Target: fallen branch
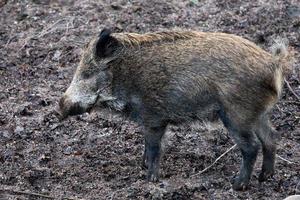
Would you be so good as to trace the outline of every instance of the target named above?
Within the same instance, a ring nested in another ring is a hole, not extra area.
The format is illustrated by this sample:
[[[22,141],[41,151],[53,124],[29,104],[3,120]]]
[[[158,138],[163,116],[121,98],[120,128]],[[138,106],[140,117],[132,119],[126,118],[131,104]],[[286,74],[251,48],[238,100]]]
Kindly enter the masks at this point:
[[[196,174],[192,175],[193,176],[199,175],[207,171],[208,170],[214,165],[223,157],[237,146],[237,144],[234,145],[227,150],[221,155],[210,165],[201,171]]]
[[[281,101],[282,103],[295,104],[300,104],[300,101]]]
[[[278,158],[290,164],[295,164],[295,162],[290,161],[278,155],[277,156]]]
[[[292,88],[289,83],[285,78],[284,80],[288,88],[293,95],[299,100],[300,100],[300,98]]]
[[[41,197],[49,199],[57,199],[59,198],[55,198],[55,197],[42,194],[32,192],[20,191],[16,190],[4,189],[0,189],[0,192],[13,193],[11,194],[22,195],[26,195],[38,197]],[[63,197],[63,198],[60,199],[67,200],[76,200],[72,198]]]
[[[10,193],[21,195],[27,195],[32,196],[41,197],[49,199],[55,199],[55,197],[50,196],[37,193],[22,191],[12,190],[6,189],[2,190],[4,189],[0,189],[1,192],[5,192]]]
[[[278,110],[279,110],[281,114],[283,113],[282,109],[277,105],[276,106]]]
[[[51,24],[47,27],[43,28],[43,30],[38,33],[30,33],[29,36],[24,39],[23,38],[23,43],[22,45],[17,52],[18,53],[26,46],[31,39],[36,39],[41,38],[48,34],[55,32],[57,30],[67,30],[70,28],[69,25],[63,24],[65,23],[69,24],[71,20],[71,24],[73,24],[74,17],[70,17],[68,18],[64,18],[60,19],[55,22]],[[59,24],[62,23],[61,25]],[[71,28],[73,28],[72,26]]]
[[[196,174],[192,175],[191,177],[199,175],[207,171],[208,170],[213,166],[223,157],[237,146],[237,144],[234,145],[227,150],[221,155],[210,165],[201,171]],[[295,164],[295,162],[290,161],[278,155],[276,155],[278,158],[290,164]]]

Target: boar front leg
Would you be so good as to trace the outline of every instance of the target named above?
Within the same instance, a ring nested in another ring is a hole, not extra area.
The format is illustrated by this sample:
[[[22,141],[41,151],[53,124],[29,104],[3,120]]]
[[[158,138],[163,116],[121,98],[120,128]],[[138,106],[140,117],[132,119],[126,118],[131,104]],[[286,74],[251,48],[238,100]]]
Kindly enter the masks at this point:
[[[158,127],[145,127],[145,133],[144,131],[145,137],[145,149],[143,157],[143,165],[148,168],[147,176],[147,180],[153,182],[157,182],[159,178],[159,169],[161,154],[161,141],[163,136],[165,132],[166,127],[164,126],[160,126]]]

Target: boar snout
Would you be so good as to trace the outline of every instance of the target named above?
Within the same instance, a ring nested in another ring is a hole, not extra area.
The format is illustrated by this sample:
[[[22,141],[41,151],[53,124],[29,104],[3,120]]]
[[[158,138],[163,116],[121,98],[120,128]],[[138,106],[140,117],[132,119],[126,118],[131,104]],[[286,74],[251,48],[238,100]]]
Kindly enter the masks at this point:
[[[81,106],[79,102],[73,102],[66,96],[64,96],[60,99],[59,104],[59,117],[62,121],[64,119],[70,115],[75,115],[84,113],[86,110]]]

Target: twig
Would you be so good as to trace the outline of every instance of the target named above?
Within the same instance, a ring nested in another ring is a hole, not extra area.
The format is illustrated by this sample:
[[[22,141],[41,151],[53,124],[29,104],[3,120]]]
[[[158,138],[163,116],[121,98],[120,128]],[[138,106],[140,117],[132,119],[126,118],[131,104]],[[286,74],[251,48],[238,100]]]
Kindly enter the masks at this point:
[[[74,22],[73,24],[74,20],[74,17],[73,17],[67,22],[67,26],[65,34],[68,34],[69,30],[69,25],[70,23],[72,27],[70,28],[74,28]]]
[[[281,114],[283,113],[281,109],[277,104],[276,106],[278,110],[279,110]]]
[[[205,172],[209,169],[223,157],[237,146],[237,144],[234,145],[227,150],[221,155],[210,165],[201,171],[196,174],[192,175],[193,176],[199,175]]]
[[[34,196],[39,197],[41,197],[49,199],[55,199],[55,197],[50,196],[37,193],[29,192],[21,191],[13,190],[3,189],[5,190],[0,189],[0,191],[5,192],[17,194]]]
[[[59,23],[67,22],[65,23],[70,23],[69,20],[71,18],[64,18],[57,20],[57,21],[45,28],[39,33],[32,33],[27,37],[23,40],[24,42],[22,46],[21,46],[17,52],[18,53],[27,45],[30,40],[35,38],[35,39],[44,37],[46,35],[55,31],[56,30],[62,30],[69,29],[69,26],[65,27],[64,25],[66,24],[63,24],[63,26],[58,26],[61,24]],[[71,19],[73,20],[74,18],[72,17]]]
[[[10,37],[6,43],[4,47],[5,48],[7,48],[10,43],[16,36],[17,35],[14,35]]]
[[[293,95],[299,100],[300,100],[300,98],[295,92],[292,88],[289,83],[285,78],[284,80],[288,88]]]
[[[26,195],[38,197],[41,197],[49,199],[58,199],[60,198],[55,198],[55,197],[42,194],[32,192],[20,191],[16,190],[4,189],[0,189],[1,192],[5,192],[12,193],[19,195]],[[75,200],[74,198],[70,198],[64,197],[60,199],[67,200]]]
[[[290,101],[286,100],[288,101],[280,101],[283,103],[296,104],[300,104],[300,101]]]
[[[196,174],[192,175],[191,177],[199,175],[207,171],[208,170],[214,165],[223,157],[238,145],[236,144],[234,145],[227,150],[221,155],[210,165],[201,171]],[[294,164],[295,162],[290,161],[278,155],[277,156],[278,158],[290,164]]]
[[[278,155],[277,156],[278,158],[290,164],[295,164],[295,162],[290,161]]]
[[[35,36],[39,38],[40,38],[46,35],[47,34],[48,34],[56,30],[56,29],[60,29],[57,27],[56,26],[60,23],[66,21],[66,19],[62,18],[64,19],[60,19],[55,22],[52,24],[51,24],[43,30],[39,33],[41,34],[36,34]]]

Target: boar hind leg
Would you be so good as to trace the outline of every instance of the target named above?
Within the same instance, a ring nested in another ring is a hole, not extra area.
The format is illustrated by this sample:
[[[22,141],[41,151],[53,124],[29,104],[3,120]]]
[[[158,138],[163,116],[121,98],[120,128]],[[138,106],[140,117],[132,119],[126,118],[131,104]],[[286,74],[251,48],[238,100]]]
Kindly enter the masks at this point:
[[[235,179],[233,185],[233,190],[245,190],[249,183],[253,169],[255,163],[259,148],[259,142],[255,134],[252,130],[252,128],[247,125],[246,128],[243,123],[239,124],[233,116],[238,117],[234,115],[229,115],[221,110],[219,114],[220,118],[229,132],[233,137],[238,146],[241,151],[242,157],[242,163],[240,169],[239,175]]]
[[[266,115],[264,115],[260,120],[258,123],[256,132],[258,137],[262,144],[263,155],[263,159],[262,170],[259,176],[259,180],[260,182],[264,181],[273,175],[274,173],[275,158],[276,152],[276,141],[278,138],[277,132],[271,127],[268,120]]]
[[[147,165],[147,158],[146,157],[147,153],[146,146],[145,146],[143,155],[142,160],[142,166],[141,164],[142,169],[147,169],[148,168]]]
[[[147,168],[148,168],[147,176],[147,180],[150,181],[154,182],[158,181],[159,175],[159,169],[161,153],[161,141],[163,136],[165,132],[166,127],[165,126],[161,126],[159,127],[152,127],[150,128],[146,127],[145,130],[145,149],[143,157],[143,165]]]

